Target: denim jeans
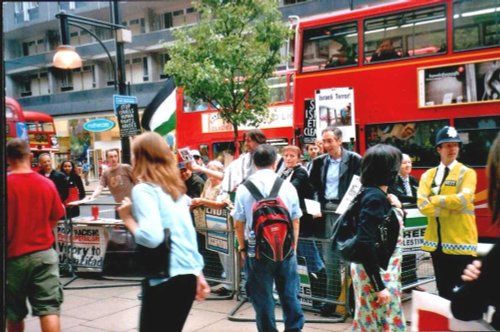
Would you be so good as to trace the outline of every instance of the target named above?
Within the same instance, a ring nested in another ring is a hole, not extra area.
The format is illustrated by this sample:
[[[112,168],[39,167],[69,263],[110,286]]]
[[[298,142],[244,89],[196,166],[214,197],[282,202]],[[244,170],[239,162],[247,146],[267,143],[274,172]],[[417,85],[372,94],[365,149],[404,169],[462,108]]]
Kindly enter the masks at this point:
[[[298,296],[299,286],[299,277],[297,271],[297,261],[295,255],[292,255],[282,262],[274,262],[264,257],[259,259],[247,257],[245,262],[246,286],[246,292],[252,303],[256,314],[256,320],[258,331],[263,332],[277,332],[275,316],[275,302],[273,298],[273,280],[275,283],[283,310],[283,315],[285,326],[285,331],[301,331],[304,324],[304,317]]]
[[[308,272],[311,273],[316,273],[321,270],[325,268],[325,264],[324,264],[318,249],[316,243],[313,239],[308,238],[302,239],[299,238],[297,246],[297,255],[305,258]]]

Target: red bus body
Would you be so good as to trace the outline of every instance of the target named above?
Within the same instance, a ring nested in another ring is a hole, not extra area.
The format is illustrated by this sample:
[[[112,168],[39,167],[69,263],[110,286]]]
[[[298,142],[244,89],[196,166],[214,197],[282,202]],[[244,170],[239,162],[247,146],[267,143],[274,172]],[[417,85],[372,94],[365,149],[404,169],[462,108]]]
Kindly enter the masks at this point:
[[[224,122],[220,119],[216,110],[211,107],[209,103],[199,103],[193,106],[184,97],[182,89],[177,88],[177,106],[176,115],[177,119],[176,136],[178,148],[187,148],[199,150],[203,158],[212,160],[221,155],[224,151],[234,155],[234,134],[232,126]],[[270,106],[273,121],[268,124],[263,124],[259,127],[264,133],[271,144],[282,145],[292,144],[294,137],[292,95],[293,76],[291,72],[275,74],[274,79],[278,80],[275,86],[279,86],[281,95]],[[243,132],[248,128],[240,125],[238,141],[242,141]]]
[[[391,142],[410,155],[414,163],[414,175],[418,177],[429,167],[438,166],[439,160],[433,145],[436,130],[447,124],[455,126],[464,141],[459,159],[476,170],[478,179],[475,200],[477,221],[480,238],[493,238],[500,235],[500,231],[492,229],[490,221],[492,215],[486,207],[487,185],[484,167],[489,146],[498,133],[500,125],[500,96],[493,93],[493,99],[483,100],[489,91],[486,87],[488,69],[500,68],[500,38],[484,42],[484,46],[471,49],[454,50],[455,45],[463,45],[459,31],[478,31],[477,42],[491,29],[488,19],[481,19],[479,10],[466,8],[483,5],[479,2],[471,1],[459,8],[455,8],[451,0],[414,0],[399,2],[347,12],[332,13],[314,17],[299,22],[296,37],[295,58],[297,71],[294,86],[294,124],[304,130],[304,104],[307,99],[314,99],[317,90],[347,87],[352,88],[354,96],[354,115],[355,149],[362,155],[369,146],[382,142]],[[380,62],[368,62],[376,46],[375,35],[381,40],[388,37],[401,58]],[[345,50],[353,51],[355,63],[335,68],[324,68],[319,61],[329,57],[346,56]],[[407,140],[384,137],[399,127],[409,126],[411,138]],[[405,16],[408,22],[413,18],[412,35],[406,33]],[[496,23],[500,15],[498,9],[482,8],[496,16]],[[429,33],[418,31],[424,24],[428,24]],[[470,24],[464,28],[458,24],[470,18]],[[336,39],[329,39],[336,31],[340,37]],[[473,85],[477,89],[476,95],[470,94]],[[427,21],[425,17],[436,15]],[[401,20],[393,26],[388,24]],[[330,48],[338,46],[332,53]],[[352,137],[344,137],[345,142]]]

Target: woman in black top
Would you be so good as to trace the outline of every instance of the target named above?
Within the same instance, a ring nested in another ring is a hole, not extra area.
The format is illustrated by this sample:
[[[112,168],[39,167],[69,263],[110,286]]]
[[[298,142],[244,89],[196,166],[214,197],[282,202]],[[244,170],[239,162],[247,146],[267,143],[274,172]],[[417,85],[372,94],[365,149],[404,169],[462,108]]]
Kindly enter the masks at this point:
[[[388,187],[393,183],[400,167],[401,161],[401,152],[393,146],[382,144],[377,144],[366,151],[361,163],[361,182],[364,188],[360,198],[360,212],[357,225],[357,234],[361,244],[362,258],[360,264],[352,263],[351,270],[355,299],[355,315],[353,323],[353,331],[365,330],[370,331],[405,331],[406,327],[401,300],[401,273],[403,214],[400,201],[393,194],[387,194]],[[385,256],[382,260],[376,249],[378,226],[382,224],[392,207],[396,207],[395,212],[398,220],[394,232],[388,235],[389,238],[397,238],[397,244],[390,258]]]
[[[64,201],[66,208],[67,217],[75,217],[80,215],[80,211],[78,206],[68,206],[67,204],[71,202],[83,199],[85,196],[85,191],[81,177],[77,174],[75,168],[75,164],[71,161],[68,160],[61,163],[60,167],[60,171],[64,174],[69,185],[69,191],[68,198]]]
[[[484,312],[488,311],[488,306],[494,306],[496,310],[492,318],[491,324],[496,330],[500,330],[500,263],[500,237],[496,244],[482,261],[477,260],[467,266],[461,278],[467,283],[457,291],[451,301],[451,309],[454,316],[459,319],[464,320],[471,320],[480,319]],[[489,186],[488,191],[488,204],[492,212],[492,222],[496,227],[500,227],[500,197],[499,193],[500,187],[500,135],[499,133],[491,148],[488,159],[487,170]]]

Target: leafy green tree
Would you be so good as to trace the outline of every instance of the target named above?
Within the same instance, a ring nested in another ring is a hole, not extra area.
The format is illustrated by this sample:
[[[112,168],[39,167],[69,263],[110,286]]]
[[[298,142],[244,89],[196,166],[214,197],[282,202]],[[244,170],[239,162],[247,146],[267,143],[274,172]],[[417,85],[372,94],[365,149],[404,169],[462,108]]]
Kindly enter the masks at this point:
[[[272,74],[281,57],[280,49],[289,35],[289,30],[283,21],[275,0],[200,0],[193,3],[201,16],[199,24],[190,28],[177,30],[173,33],[177,41],[169,50],[170,60],[165,66],[165,72],[174,76],[177,85],[184,89],[185,94],[196,100],[201,99],[210,103],[218,110],[221,118],[233,125],[235,146],[237,147],[238,127],[243,124],[257,126],[268,117],[269,91],[266,81]]]

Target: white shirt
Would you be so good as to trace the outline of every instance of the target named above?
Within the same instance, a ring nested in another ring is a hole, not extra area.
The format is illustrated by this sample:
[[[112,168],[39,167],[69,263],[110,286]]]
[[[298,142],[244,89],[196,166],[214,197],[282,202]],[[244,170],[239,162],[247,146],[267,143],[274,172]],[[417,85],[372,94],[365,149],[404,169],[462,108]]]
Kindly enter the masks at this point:
[[[445,170],[446,167],[451,171],[453,168],[458,162],[455,159],[452,163],[447,166],[446,166],[445,165],[441,162],[439,166],[434,180],[436,185],[439,186],[441,186],[443,181],[443,178]]]

